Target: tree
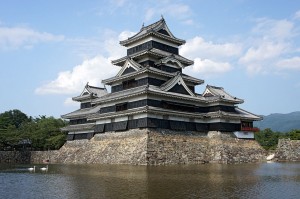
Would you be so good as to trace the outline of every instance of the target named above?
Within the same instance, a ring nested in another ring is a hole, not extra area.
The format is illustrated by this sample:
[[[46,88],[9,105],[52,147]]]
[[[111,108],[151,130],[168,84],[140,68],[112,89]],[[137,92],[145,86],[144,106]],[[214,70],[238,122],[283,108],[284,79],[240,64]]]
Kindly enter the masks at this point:
[[[47,117],[44,115],[33,119],[32,117],[27,117],[27,115],[18,110],[11,110],[0,114],[0,149],[18,149],[26,140],[26,144],[31,144],[31,148],[36,150],[59,149],[63,145],[66,140],[66,134],[60,131],[60,128],[64,127],[68,123],[61,119],[57,119],[53,117]]]
[[[14,127],[19,128],[20,127],[22,123],[30,122],[30,118],[24,113],[19,110],[15,109],[13,110],[7,111],[3,113],[0,114],[0,129],[5,130],[11,125],[16,126]]]
[[[292,140],[300,140],[300,130],[293,130],[285,134],[285,138],[290,138]]]
[[[278,143],[278,139],[280,134],[278,132],[274,132],[270,129],[268,128],[255,134],[255,140],[257,140],[260,145],[267,150],[271,149],[275,149]]]

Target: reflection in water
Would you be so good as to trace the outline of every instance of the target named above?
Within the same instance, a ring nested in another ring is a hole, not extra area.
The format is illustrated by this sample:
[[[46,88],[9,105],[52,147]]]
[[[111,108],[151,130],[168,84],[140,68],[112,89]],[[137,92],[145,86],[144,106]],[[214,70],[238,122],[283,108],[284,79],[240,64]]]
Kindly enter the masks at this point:
[[[217,164],[195,165],[180,166],[176,165],[172,166],[141,166],[119,165],[49,165],[49,171],[46,173],[38,170],[34,173],[30,173],[25,169],[33,165],[22,166],[10,165],[0,165],[0,198],[79,198],[109,198],[113,199],[122,198],[229,198],[297,198],[300,194],[300,163],[274,163],[270,164],[265,163],[261,164],[243,164],[229,165]],[[42,167],[42,165],[37,165],[37,167]]]

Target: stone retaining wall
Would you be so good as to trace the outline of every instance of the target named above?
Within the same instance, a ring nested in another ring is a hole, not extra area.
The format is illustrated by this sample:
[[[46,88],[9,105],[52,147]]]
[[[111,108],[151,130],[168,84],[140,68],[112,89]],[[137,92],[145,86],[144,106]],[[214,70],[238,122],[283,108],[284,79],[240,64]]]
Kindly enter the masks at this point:
[[[152,130],[149,134],[147,158],[148,164],[195,164],[211,162],[224,163],[251,162],[257,162],[265,159],[266,152],[255,140],[242,140],[234,138],[232,134],[225,134],[217,132],[210,132],[208,135],[204,134],[193,134],[189,135],[177,134],[172,134],[163,132],[153,132]]]
[[[277,159],[279,161],[300,161],[300,140],[281,139],[279,139],[279,140],[276,151],[275,152],[275,159]]]
[[[59,150],[51,153],[47,157],[47,152],[43,155],[39,153],[34,153],[32,156],[32,160],[35,162],[40,162],[44,159],[49,159],[51,163],[80,163],[78,164],[87,163],[116,164],[146,164],[147,131],[139,131],[131,130],[127,132],[97,134],[90,140],[83,140],[67,141],[65,145]]]
[[[30,163],[31,161],[31,152],[29,151],[0,151],[0,163]]]
[[[232,133],[209,132],[208,134],[204,133],[190,132],[179,132],[159,129],[155,130],[149,129],[133,129],[125,132],[114,132],[102,134],[97,134],[90,140],[83,140],[67,141],[65,145],[59,150],[55,151],[33,151],[28,159],[32,162],[41,163],[45,160],[49,160],[50,163],[79,163],[122,164],[154,165],[171,164],[198,164],[210,162],[224,163],[247,162],[257,162],[265,159],[266,153],[264,149],[254,140],[244,140],[236,139]]]

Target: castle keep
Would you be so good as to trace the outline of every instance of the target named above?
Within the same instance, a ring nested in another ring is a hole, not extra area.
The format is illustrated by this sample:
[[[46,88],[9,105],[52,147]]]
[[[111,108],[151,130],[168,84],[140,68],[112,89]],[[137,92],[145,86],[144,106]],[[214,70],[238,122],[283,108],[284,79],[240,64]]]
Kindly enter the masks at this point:
[[[204,134],[209,132],[230,133],[239,138],[245,138],[250,139],[254,138],[254,133],[257,129],[253,127],[253,121],[262,119],[260,117],[238,107],[238,105],[245,101],[231,95],[221,87],[207,85],[202,93],[195,93],[195,87],[204,83],[203,80],[184,74],[183,69],[192,65],[194,62],[184,57],[179,54],[179,47],[185,44],[185,40],[180,39],[174,36],[168,27],[163,17],[159,21],[147,26],[143,26],[137,34],[119,43],[127,49],[127,55],[111,62],[120,68],[119,72],[113,77],[102,81],[103,84],[111,86],[111,94],[104,88],[94,87],[87,84],[80,95],[72,99],[80,103],[80,109],[62,116],[62,118],[70,120],[70,125],[61,129],[68,132],[68,141],[76,140],[91,139],[97,134],[105,134],[108,132],[118,132],[128,131],[132,129],[165,129],[176,132],[191,132]]]

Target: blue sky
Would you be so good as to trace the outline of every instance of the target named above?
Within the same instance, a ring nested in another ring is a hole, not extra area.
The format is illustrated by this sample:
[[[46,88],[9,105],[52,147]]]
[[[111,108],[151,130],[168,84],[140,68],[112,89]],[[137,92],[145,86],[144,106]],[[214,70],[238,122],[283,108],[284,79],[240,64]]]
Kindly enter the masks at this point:
[[[126,52],[125,48],[119,45],[119,41],[124,39],[138,31],[143,23],[147,25],[156,21],[163,15],[170,29],[176,37],[187,40],[186,44],[180,48],[180,53],[186,57],[195,61],[195,65],[188,68],[183,72],[205,80],[205,84],[198,86],[196,92],[203,93],[206,84],[221,86],[234,96],[246,100],[240,107],[260,115],[267,115],[271,113],[286,113],[300,110],[300,1],[268,0],[232,0],[224,1],[210,0],[188,1],[164,0],[156,1],[122,0],[100,1],[93,0],[85,1],[69,1],[65,0],[41,1],[1,0],[0,15],[0,85],[1,92],[0,103],[0,112],[15,109],[19,109],[31,116],[45,115],[58,117],[63,114],[70,112],[78,108],[79,104],[73,103],[70,97],[79,95],[87,81],[90,85],[101,86],[101,80],[115,75],[119,68],[110,64],[111,60],[124,56]]]

